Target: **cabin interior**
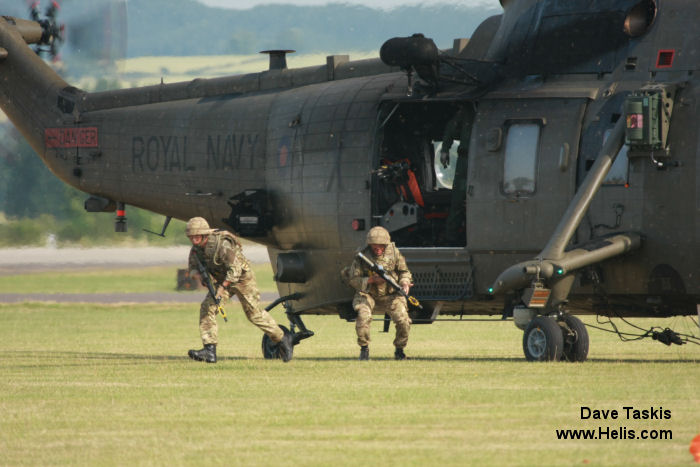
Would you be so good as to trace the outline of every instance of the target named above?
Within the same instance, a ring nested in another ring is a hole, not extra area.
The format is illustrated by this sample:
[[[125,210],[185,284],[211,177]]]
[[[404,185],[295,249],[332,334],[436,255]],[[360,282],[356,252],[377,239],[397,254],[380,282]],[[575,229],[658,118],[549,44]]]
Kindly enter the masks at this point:
[[[445,232],[447,219],[451,208],[452,187],[457,159],[457,152],[460,142],[456,139],[450,149],[450,161],[446,168],[440,161],[440,151],[447,124],[457,111],[460,104],[453,102],[402,102],[392,101],[383,103],[379,115],[379,133],[372,182],[372,207],[373,223],[387,228],[398,247],[462,247],[466,241],[465,217],[460,221],[458,240],[449,240]]]

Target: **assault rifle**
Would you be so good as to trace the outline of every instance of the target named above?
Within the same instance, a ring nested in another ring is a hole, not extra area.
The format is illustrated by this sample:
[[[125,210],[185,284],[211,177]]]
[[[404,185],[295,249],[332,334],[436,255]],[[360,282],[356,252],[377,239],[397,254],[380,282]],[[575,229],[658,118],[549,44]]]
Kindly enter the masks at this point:
[[[357,257],[361,259],[369,268],[373,272],[383,279],[390,285],[397,290],[397,292],[405,298],[411,306],[415,307],[421,310],[424,308],[415,297],[406,293],[403,289],[396,281],[382,266],[377,264],[361,252],[357,252]]]
[[[205,285],[207,286],[209,293],[214,300],[218,311],[223,318],[226,323],[227,321],[227,317],[224,310],[223,306],[221,304],[222,298],[216,296],[216,291],[212,283],[211,278],[203,263],[195,252],[195,256],[200,274]]]

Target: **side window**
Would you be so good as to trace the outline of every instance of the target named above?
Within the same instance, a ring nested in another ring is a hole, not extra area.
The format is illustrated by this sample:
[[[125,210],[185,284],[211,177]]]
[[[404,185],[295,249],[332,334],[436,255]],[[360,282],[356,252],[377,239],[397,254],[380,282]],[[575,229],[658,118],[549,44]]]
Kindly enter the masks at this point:
[[[627,185],[629,178],[628,144],[621,147],[613,164],[608,174],[603,182],[603,185],[611,186],[620,185]],[[613,129],[609,129],[605,131],[603,138],[603,144],[605,143]]]
[[[503,191],[506,195],[515,196],[528,195],[535,192],[536,180],[537,156],[541,126],[536,123],[514,123],[508,126],[505,144]]]

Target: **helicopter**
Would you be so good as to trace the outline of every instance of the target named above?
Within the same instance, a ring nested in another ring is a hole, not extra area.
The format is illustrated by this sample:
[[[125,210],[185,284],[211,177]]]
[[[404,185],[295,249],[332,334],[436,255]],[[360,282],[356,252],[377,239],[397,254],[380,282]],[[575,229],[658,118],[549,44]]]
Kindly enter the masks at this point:
[[[441,50],[423,34],[388,39],[377,58],[350,62],[348,55],[328,55],[325,65],[288,69],[285,50],[269,50],[269,69],[258,73],[90,93],[69,85],[28,48],[46,34],[40,22],[0,17],[0,106],[57,178],[87,194],[85,209],[90,212],[116,212],[115,229],[125,231],[127,204],[165,215],[163,235],[170,220],[203,216],[214,226],[267,246],[280,297],[271,306],[283,303],[298,342],[313,335],[301,319],[304,314],[333,315],[353,321],[352,292],[338,272],[351,261],[371,226],[385,226],[405,257],[415,280],[411,292],[423,306],[410,312],[414,323],[431,323],[446,317],[485,315],[512,319],[523,332],[523,350],[527,361],[586,361],[590,339],[579,313],[619,318],[693,316],[700,310],[700,198],[698,117],[697,36],[692,26],[700,17],[700,7],[690,0],[593,0],[581,3],[550,0],[501,0],[502,13],[485,19],[468,39],[455,38],[452,48]],[[472,109],[469,137],[450,148],[452,160],[467,157],[457,241],[444,235],[457,183],[438,158],[449,122],[464,108]],[[700,341],[665,328],[644,333],[666,345]]]

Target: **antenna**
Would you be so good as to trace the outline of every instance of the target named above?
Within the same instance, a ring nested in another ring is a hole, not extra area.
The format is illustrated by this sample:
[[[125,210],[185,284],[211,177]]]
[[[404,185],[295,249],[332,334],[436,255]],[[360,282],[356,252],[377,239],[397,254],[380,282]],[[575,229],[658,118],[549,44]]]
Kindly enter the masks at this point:
[[[142,229],[146,232],[149,233],[165,238],[165,232],[172,218],[172,216],[167,216],[165,219],[164,224],[160,233],[154,232],[146,229]]]

